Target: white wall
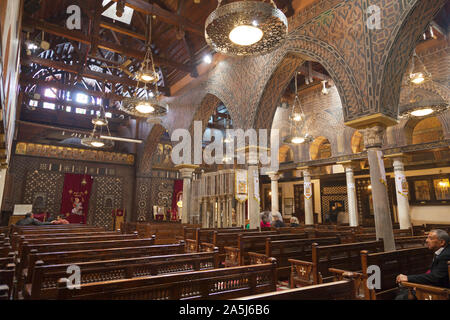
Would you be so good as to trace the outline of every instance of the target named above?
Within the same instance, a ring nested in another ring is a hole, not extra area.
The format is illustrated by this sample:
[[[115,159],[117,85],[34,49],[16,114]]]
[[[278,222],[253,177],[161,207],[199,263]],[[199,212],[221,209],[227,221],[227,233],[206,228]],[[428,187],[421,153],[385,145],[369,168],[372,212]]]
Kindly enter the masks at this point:
[[[411,220],[413,225],[419,225],[427,223],[430,224],[450,224],[450,206],[410,206],[410,210]]]

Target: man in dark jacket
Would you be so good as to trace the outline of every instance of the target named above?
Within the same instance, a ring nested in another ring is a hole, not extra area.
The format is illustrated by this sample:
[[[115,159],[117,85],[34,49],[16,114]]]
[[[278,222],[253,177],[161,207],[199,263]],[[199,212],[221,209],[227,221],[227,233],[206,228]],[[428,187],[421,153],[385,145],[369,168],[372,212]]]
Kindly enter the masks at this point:
[[[404,281],[421,284],[435,286],[439,287],[450,288],[449,281],[448,267],[447,263],[450,259],[450,238],[447,232],[440,229],[436,229],[429,232],[426,242],[427,247],[434,252],[434,255],[430,270],[423,274],[411,275],[405,275],[401,274],[397,276],[397,283],[400,283]],[[397,299],[402,299],[402,294],[400,293]]]
[[[38,220],[33,217],[33,213],[27,213],[23,219],[20,220],[15,224],[19,226],[34,225],[45,225],[50,224],[52,223],[48,223],[42,222]]]

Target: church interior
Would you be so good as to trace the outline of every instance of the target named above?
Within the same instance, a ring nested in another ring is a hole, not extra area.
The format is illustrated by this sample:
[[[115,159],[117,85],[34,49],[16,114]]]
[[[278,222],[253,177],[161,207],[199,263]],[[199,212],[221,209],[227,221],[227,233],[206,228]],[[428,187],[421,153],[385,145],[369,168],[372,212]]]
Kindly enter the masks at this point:
[[[349,0],[0,0],[0,300],[211,300],[395,300],[403,290],[411,300],[449,300],[450,164],[450,54],[449,25],[450,1]],[[419,281],[414,275],[439,272],[441,280]]]

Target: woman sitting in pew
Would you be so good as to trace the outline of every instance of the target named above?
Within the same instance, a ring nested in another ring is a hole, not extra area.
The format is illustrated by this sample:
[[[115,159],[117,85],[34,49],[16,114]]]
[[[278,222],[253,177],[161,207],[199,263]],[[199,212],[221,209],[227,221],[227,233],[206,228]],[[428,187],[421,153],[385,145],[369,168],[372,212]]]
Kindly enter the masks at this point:
[[[450,259],[450,237],[446,231],[439,229],[429,231],[426,241],[427,248],[435,253],[429,270],[425,274],[409,275],[405,275],[401,274],[397,276],[396,281],[401,285],[402,282],[409,282],[446,288],[450,288],[449,281],[448,267],[447,263]],[[395,300],[408,300],[409,289],[402,287]],[[415,296],[414,292],[411,293]]]
[[[277,212],[273,214],[272,213],[273,223],[272,221],[272,226],[276,228],[283,227],[285,227],[281,213]]]
[[[65,219],[61,218],[61,216],[59,215],[55,218],[57,219],[52,220],[51,223],[52,224],[60,225],[61,224],[69,224],[69,221]]]

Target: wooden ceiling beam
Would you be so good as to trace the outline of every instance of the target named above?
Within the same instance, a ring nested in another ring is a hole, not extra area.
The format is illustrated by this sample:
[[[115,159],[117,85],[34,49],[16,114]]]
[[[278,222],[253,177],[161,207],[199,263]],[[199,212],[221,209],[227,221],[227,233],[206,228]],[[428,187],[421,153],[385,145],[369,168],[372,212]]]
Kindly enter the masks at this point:
[[[66,64],[62,62],[50,60],[32,56],[28,56],[20,60],[22,65],[38,64],[45,67],[50,67],[55,69],[64,71],[76,74],[79,72],[77,66],[71,65]],[[99,72],[93,71],[86,68],[83,72],[83,77],[104,81],[112,83],[119,83],[127,85],[134,87],[138,84],[136,81],[129,78],[121,77]],[[166,96],[170,96],[170,89],[163,87],[158,86],[158,90]],[[139,83],[140,87],[144,87],[144,83]]]
[[[51,34],[89,45],[93,44],[90,37],[77,30],[69,30],[63,27],[43,21],[39,21],[35,20],[30,17],[26,17],[23,22],[24,26],[41,30]],[[98,39],[98,47],[110,51],[138,59],[143,60],[145,56],[145,52],[123,47],[114,43],[100,39]],[[153,56],[156,65],[161,65],[170,67],[189,73],[193,72],[194,66],[187,65],[156,56]]]
[[[125,4],[129,7],[136,11],[143,13],[147,15],[154,15],[158,17],[162,21],[166,23],[175,25],[181,27],[187,31],[191,32],[204,38],[204,27],[195,24],[184,17],[171,12],[160,7],[146,2],[142,0],[125,0]],[[116,2],[119,0],[112,0]]]

